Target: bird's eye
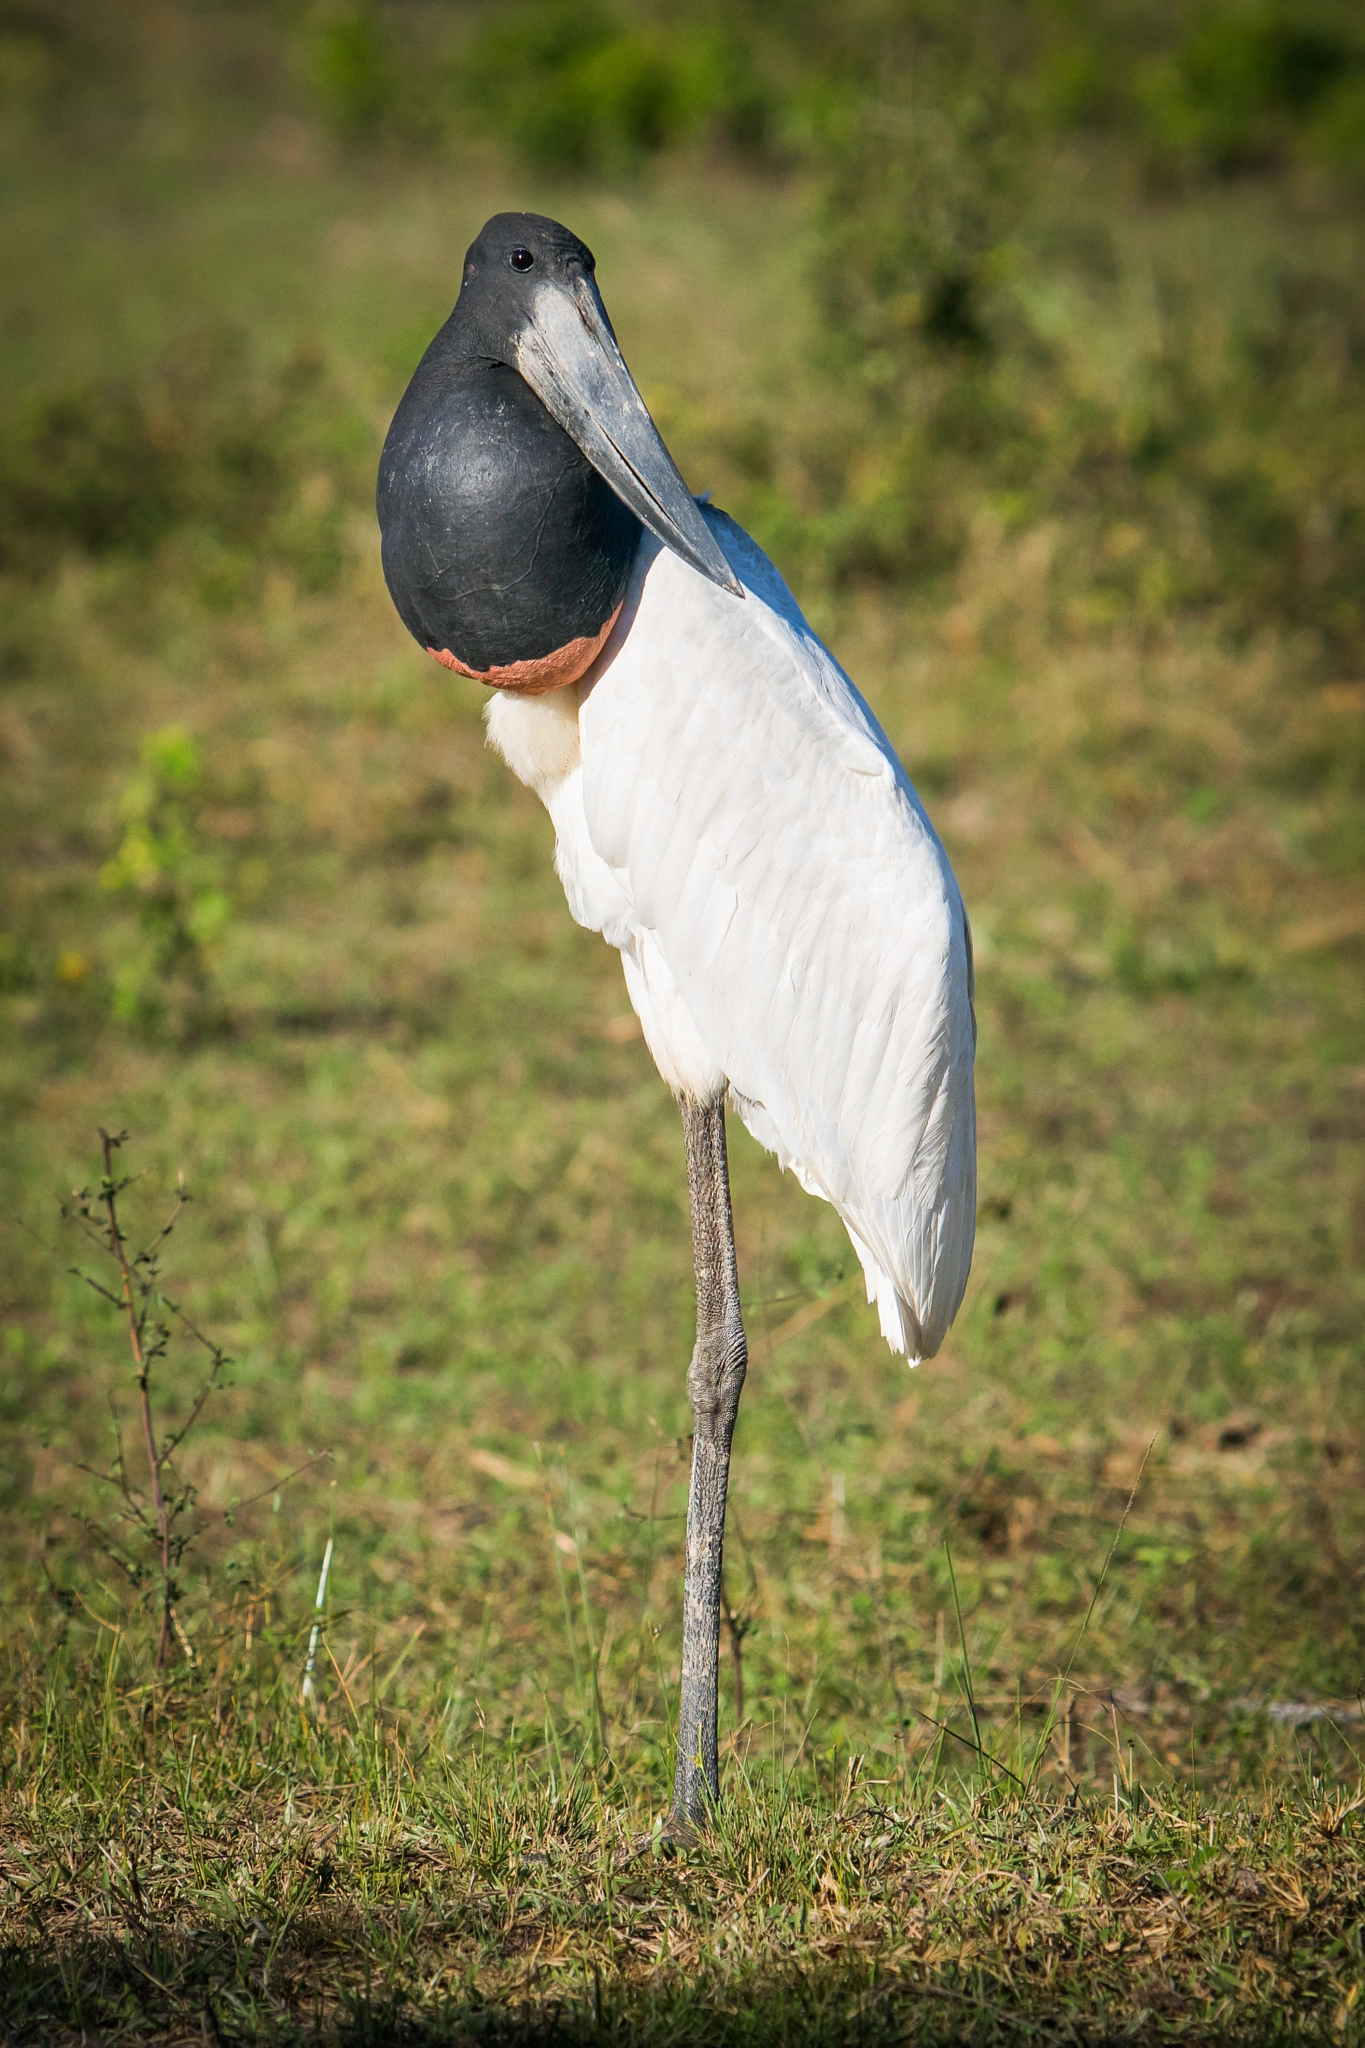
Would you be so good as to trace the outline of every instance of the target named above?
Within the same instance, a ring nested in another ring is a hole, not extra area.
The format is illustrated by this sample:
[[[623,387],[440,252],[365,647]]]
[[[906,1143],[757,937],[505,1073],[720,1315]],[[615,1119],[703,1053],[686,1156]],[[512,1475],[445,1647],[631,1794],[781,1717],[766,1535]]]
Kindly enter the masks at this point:
[[[517,247],[510,252],[509,261],[512,267],[520,271],[527,271],[533,266],[535,259],[533,253],[525,247]]]

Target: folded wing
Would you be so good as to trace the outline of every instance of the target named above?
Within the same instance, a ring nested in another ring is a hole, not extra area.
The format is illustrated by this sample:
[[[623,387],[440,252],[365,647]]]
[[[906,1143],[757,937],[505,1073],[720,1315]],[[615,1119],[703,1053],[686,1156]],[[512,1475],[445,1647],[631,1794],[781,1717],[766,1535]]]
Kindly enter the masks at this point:
[[[972,972],[968,924],[947,858],[898,760],[861,696],[811,631],[768,558],[723,514],[707,519],[750,598],[742,604],[648,541],[642,550],[616,651],[585,696],[581,711],[583,820],[593,852],[611,871],[618,908],[614,943],[633,936],[657,981],[665,968],[751,1132],[844,1217],[890,1343],[914,1357],[936,1352],[960,1302],[971,1258],[975,1209]]]

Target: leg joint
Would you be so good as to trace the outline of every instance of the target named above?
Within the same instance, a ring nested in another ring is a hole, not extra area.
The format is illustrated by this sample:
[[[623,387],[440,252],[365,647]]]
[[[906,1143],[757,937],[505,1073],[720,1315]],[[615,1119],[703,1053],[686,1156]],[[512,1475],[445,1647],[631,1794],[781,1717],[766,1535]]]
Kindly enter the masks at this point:
[[[747,1346],[743,1329],[736,1315],[733,1321],[699,1336],[688,1371],[687,1382],[697,1435],[709,1438],[723,1437],[727,1442],[733,1430],[747,1369]]]

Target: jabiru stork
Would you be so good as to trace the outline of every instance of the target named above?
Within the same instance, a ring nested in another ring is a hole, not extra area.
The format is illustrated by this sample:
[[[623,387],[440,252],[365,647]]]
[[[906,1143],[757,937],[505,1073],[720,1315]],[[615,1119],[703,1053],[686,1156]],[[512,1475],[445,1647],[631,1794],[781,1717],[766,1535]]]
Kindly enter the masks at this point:
[[[490,741],[549,809],[570,914],[621,952],[627,990],[653,1058],[679,1104],[685,1136],[697,1296],[696,1342],[687,1375],[694,1430],[686,1544],[683,1647],[671,1833],[691,1833],[718,1797],[717,1690],[723,1536],[731,1445],[746,1364],[726,1158],[725,1106],[845,1223],[888,1343],[913,1363],[938,1351],[964,1293],[975,1229],[974,1009],[971,931],[947,856],[901,763],[863,698],[806,622],[777,570],[742,528],[687,490],[623,361],[584,242],[545,216],[506,212],[490,220],[468,251],[456,306],[425,352],[389,427],[376,497],[387,585],[405,626],[440,664],[491,689],[486,715]]]

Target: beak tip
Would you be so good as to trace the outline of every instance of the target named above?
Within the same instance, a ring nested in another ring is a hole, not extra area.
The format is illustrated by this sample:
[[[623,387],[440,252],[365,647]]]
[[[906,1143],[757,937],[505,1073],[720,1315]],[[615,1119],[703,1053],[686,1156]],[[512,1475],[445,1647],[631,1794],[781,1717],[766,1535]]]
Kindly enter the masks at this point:
[[[725,555],[708,531],[707,538],[711,544],[694,556],[695,565],[718,587],[743,600],[746,595],[745,588]]]

